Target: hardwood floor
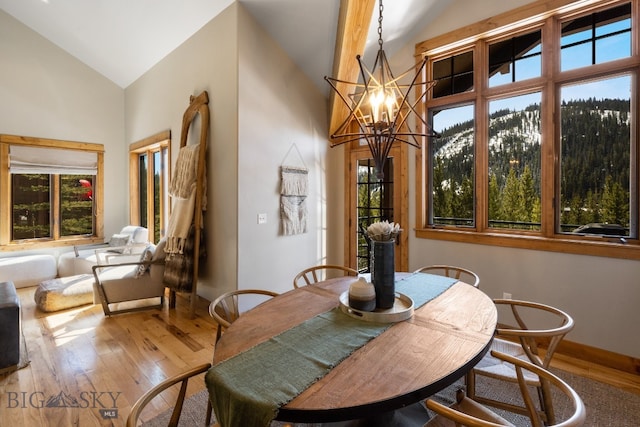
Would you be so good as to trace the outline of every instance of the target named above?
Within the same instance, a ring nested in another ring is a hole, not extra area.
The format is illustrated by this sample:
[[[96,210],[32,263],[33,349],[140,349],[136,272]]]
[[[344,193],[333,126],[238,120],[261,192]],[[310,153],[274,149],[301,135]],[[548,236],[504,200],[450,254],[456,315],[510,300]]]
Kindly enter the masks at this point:
[[[91,305],[54,313],[43,313],[37,310],[33,299],[35,288],[17,289],[21,300],[23,329],[31,363],[26,368],[0,376],[0,426],[123,426],[133,403],[146,391],[168,377],[199,364],[211,362],[216,323],[208,316],[208,301],[199,300],[195,319],[189,319],[189,300],[178,296],[176,310],[154,309],[106,318],[100,305]],[[143,420],[149,419],[169,408],[169,404],[161,398],[153,401],[142,416]],[[191,380],[187,397],[205,388],[202,376]],[[48,401],[63,401],[72,406],[74,398],[76,407],[48,407]]]
[[[23,328],[31,363],[26,368],[0,376],[0,426],[123,426],[133,404],[143,393],[166,378],[196,365],[211,362],[216,323],[207,314],[208,301],[198,300],[196,318],[190,320],[188,300],[178,295],[177,309],[150,310],[105,318],[100,305],[82,307],[55,313],[43,313],[36,310],[33,298],[35,288],[17,289],[22,305]],[[626,373],[556,354],[553,366],[604,382],[640,395],[640,376]],[[162,397],[153,401],[141,418],[147,421],[170,407]],[[202,376],[190,381],[187,397],[205,388]],[[66,401],[69,407],[47,407],[49,401]],[[71,408],[74,398],[77,404]]]

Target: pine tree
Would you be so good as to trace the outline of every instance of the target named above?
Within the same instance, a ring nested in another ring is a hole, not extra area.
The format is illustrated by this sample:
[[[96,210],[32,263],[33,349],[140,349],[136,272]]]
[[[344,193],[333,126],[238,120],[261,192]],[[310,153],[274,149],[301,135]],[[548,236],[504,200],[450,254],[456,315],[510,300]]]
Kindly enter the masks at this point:
[[[502,205],[501,216],[503,220],[516,222],[521,218],[522,206],[522,194],[520,190],[519,182],[514,169],[511,169],[507,178],[502,197]]]
[[[538,222],[533,216],[533,210],[535,203],[539,198],[538,193],[536,190],[530,168],[526,165],[522,174],[519,179],[522,202],[522,211],[519,220],[526,222]]]
[[[492,221],[504,219],[501,216],[501,210],[502,210],[500,189],[496,175],[492,173],[489,180],[489,207],[488,205],[489,213],[489,220]]]
[[[606,178],[602,200],[602,216],[603,222],[611,224],[620,224],[626,226],[629,224],[629,214],[628,199],[626,193],[618,182],[614,182],[613,178],[609,174]]]

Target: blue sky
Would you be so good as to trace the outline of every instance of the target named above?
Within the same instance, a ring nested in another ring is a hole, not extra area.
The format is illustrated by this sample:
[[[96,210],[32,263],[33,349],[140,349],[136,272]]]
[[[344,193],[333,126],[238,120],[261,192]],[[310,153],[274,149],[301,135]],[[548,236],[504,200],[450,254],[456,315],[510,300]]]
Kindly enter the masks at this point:
[[[598,99],[631,99],[631,75],[623,75],[618,77],[595,80],[587,83],[568,85],[561,88],[561,100],[567,100],[584,99],[592,97]],[[561,61],[563,71],[591,65],[591,49],[593,45],[590,41],[592,36],[589,28],[581,31],[561,37],[563,46],[580,41],[588,41],[586,43],[563,48]],[[624,32],[604,38],[595,40],[596,54],[597,63],[606,62],[630,56],[630,32]],[[434,118],[434,127],[436,131],[441,131],[453,125],[473,119],[473,106],[464,106],[440,112]],[[536,93],[500,100],[491,101],[490,111],[506,108],[521,110],[532,103],[540,102],[540,94]],[[623,19],[612,23],[596,27],[596,36],[613,33],[630,29],[630,19]],[[524,78],[539,76],[541,72],[521,74]],[[534,61],[528,60],[526,67],[540,65],[540,61]]]

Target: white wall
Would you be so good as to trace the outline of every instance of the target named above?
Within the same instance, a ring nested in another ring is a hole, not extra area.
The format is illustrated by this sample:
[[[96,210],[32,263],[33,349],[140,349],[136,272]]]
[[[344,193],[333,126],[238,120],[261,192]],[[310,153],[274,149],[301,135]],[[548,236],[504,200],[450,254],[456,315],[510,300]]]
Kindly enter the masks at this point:
[[[309,266],[329,261],[329,254],[341,258],[342,252],[330,254],[327,240],[327,193],[337,193],[328,188],[326,176],[327,128],[326,100],[313,84],[274,41],[270,38],[242,6],[239,15],[239,123],[238,228],[239,237],[238,254],[238,288],[268,288],[281,293],[292,289],[292,280],[297,272]],[[309,170],[309,193],[306,200],[308,211],[308,232],[299,235],[283,236],[280,231],[279,215],[280,203],[280,169],[281,165],[303,167]],[[267,213],[267,224],[257,224],[258,213]]]
[[[327,186],[324,173],[326,152],[326,104],[322,95],[264,31],[257,24],[241,4],[235,3],[126,89],[126,141],[130,143],[168,128],[172,130],[172,163],[177,159],[182,115],[188,104],[188,97],[207,89],[210,100],[211,125],[208,155],[208,210],[205,218],[208,256],[197,292],[209,300],[226,291],[238,288],[260,287],[283,292],[292,288],[292,277],[302,268],[326,260],[328,249],[326,240]],[[290,159],[299,165],[303,163],[310,169],[309,232],[301,235],[286,237],[279,235],[279,167],[285,160],[285,156],[294,141],[302,157],[293,148]],[[257,213],[268,213],[268,222],[263,225],[257,225]],[[339,246],[337,258],[343,256]]]
[[[109,184],[104,187],[105,212],[104,231],[106,236],[116,233],[128,222],[128,201],[122,194],[128,192],[128,181],[126,171],[127,159],[124,147],[124,91],[116,85],[13,18],[0,9],[0,133],[14,135],[75,141],[103,144],[105,149],[105,179]]]
[[[126,139],[129,144],[163,130],[170,129],[172,134],[172,162],[175,166],[179,148],[183,114],[189,104],[189,97],[207,90],[209,97],[210,123],[207,166],[208,183],[207,187],[208,209],[205,215],[205,226],[207,234],[207,259],[202,266],[197,293],[210,300],[223,291],[235,288],[237,280],[237,64],[237,4],[233,4],[225,10],[126,89]],[[188,136],[196,138],[199,134],[200,126],[194,126]]]
[[[640,287],[638,281],[640,262],[610,258],[597,257],[430,240],[416,238],[412,232],[409,237],[409,266],[411,270],[430,264],[457,264],[477,271],[481,279],[481,288],[492,298],[502,297],[503,292],[510,292],[515,299],[533,300],[552,305],[567,311],[575,318],[576,328],[567,336],[568,340],[634,357],[640,357],[640,344],[633,327],[640,324]],[[394,58],[394,63],[404,63],[404,68],[400,65],[400,69],[405,69],[413,62],[413,49],[416,43],[529,3],[529,1],[516,1],[484,0],[480,2],[468,0],[457,0],[436,22],[429,26],[408,46]],[[415,225],[415,202],[416,198],[414,150],[410,149],[409,206],[410,223]]]

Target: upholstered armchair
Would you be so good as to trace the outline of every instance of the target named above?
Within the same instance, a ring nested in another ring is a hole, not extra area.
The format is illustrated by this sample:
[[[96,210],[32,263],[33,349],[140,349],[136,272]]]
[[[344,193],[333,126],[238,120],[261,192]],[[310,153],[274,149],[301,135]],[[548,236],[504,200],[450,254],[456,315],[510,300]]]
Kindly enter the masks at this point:
[[[165,253],[164,249],[166,240],[162,239],[157,246],[150,244],[140,255],[140,259],[136,262],[101,264],[93,266],[93,272],[95,279],[94,288],[95,300],[101,302],[105,315],[109,315],[153,308],[160,308],[164,305],[165,286],[163,282],[164,274]]]
[[[148,228],[139,226],[127,225],[118,233],[113,235],[104,244],[94,245],[90,245],[80,248],[74,246],[74,251],[67,252],[62,254],[58,257],[58,273],[59,277],[66,277],[81,274],[91,274],[93,265],[102,264],[132,262],[137,262],[139,256],[149,244]]]

